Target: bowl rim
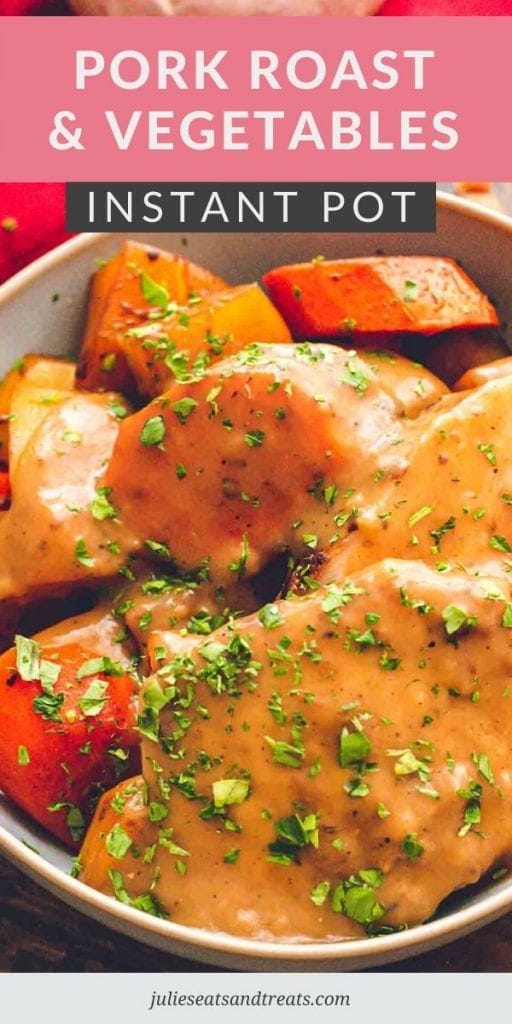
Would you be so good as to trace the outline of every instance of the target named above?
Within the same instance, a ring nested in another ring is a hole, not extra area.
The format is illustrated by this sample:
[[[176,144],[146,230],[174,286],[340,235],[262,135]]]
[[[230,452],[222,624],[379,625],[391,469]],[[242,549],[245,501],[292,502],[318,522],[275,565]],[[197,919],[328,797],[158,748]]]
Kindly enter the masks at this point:
[[[371,966],[405,958],[419,952],[443,945],[494,920],[512,907],[512,878],[500,884],[472,905],[464,907],[407,930],[380,937],[317,942],[282,942],[253,939],[176,924],[171,920],[155,918],[95,890],[67,874],[62,869],[32,850],[4,826],[0,824],[0,851],[33,879],[76,909],[139,940],[190,958],[218,964],[223,958],[232,957],[234,967],[241,961],[257,966],[261,963],[268,969],[271,963],[277,971],[286,965],[316,969],[326,964],[349,968]],[[41,277],[108,238],[127,237],[130,233],[96,232],[74,236],[31,263],[0,286],[0,308],[9,303]],[[470,219],[512,233],[512,216],[478,205],[467,199],[438,191],[437,203],[442,209],[461,213]]]

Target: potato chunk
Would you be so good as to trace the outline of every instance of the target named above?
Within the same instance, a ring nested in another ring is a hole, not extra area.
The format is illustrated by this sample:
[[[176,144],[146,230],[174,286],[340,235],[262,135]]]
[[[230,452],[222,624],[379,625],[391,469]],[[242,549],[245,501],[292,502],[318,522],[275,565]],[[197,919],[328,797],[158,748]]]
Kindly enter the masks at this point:
[[[92,281],[87,321],[81,348],[78,378],[79,387],[89,390],[115,390],[131,392],[135,385],[121,345],[126,332],[144,323],[150,310],[158,309],[163,296],[179,304],[185,304],[192,293],[201,293],[225,287],[225,283],[222,279],[182,257],[128,240],[111,260],[97,270]]]

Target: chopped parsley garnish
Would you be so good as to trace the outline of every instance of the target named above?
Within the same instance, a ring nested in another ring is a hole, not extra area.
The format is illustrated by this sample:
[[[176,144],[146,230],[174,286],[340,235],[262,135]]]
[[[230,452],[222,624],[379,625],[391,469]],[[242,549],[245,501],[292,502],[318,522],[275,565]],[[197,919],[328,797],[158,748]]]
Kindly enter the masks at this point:
[[[341,382],[347,384],[355,390],[358,395],[363,396],[365,393],[370,383],[370,379],[363,371],[363,364],[359,364],[355,359],[348,359],[340,378]]]
[[[79,700],[79,705],[85,717],[95,717],[99,715],[104,708],[107,698],[108,683],[99,679],[93,679],[83,696]]]
[[[185,397],[171,404],[171,408],[175,413],[179,421],[182,425],[185,424],[188,418],[197,407],[198,404],[196,400],[190,397]]]
[[[34,698],[32,703],[34,710],[46,720],[57,722],[61,722],[62,720],[59,713],[59,709],[62,705],[64,701],[64,697],[63,693],[55,694],[45,692]]]
[[[353,597],[365,593],[362,589],[355,586],[349,581],[345,581],[342,587],[335,584],[331,584],[326,587],[325,596],[321,605],[322,610],[327,613],[332,622],[336,624],[340,617],[342,608],[349,604]]]
[[[150,539],[146,539],[144,543],[147,548],[154,554],[162,558],[167,559],[171,559],[171,553],[169,548],[167,544]]]
[[[406,280],[405,282],[403,298],[403,302],[413,302],[417,300],[418,292],[418,285],[415,281],[411,280]]]
[[[478,451],[485,455],[487,459],[492,466],[496,466],[497,464],[496,453],[495,455],[494,445],[488,444],[479,443],[477,446]]]
[[[116,859],[122,859],[126,854],[132,845],[132,839],[120,824],[116,823],[107,835],[105,839],[105,845],[108,853]]]
[[[229,572],[237,573],[239,578],[241,578],[246,574],[247,563],[250,551],[249,544],[248,535],[244,534],[242,538],[241,547],[241,553],[238,559],[231,561],[228,565]]]
[[[212,784],[214,807],[220,809],[235,804],[240,804],[249,796],[249,784],[246,780],[238,779],[222,779]]]
[[[366,757],[370,752],[372,748],[369,740],[364,731],[358,731],[350,732],[345,727],[340,734],[339,759],[341,767],[352,767],[356,765],[364,763]]]
[[[490,785],[494,785],[494,775],[490,764],[489,757],[486,753],[479,753],[473,752],[471,758],[478,771],[482,776]]]
[[[113,372],[116,366],[117,361],[117,357],[115,353],[107,353],[102,357],[101,362],[101,368],[103,372],[109,373]]]
[[[310,898],[314,905],[318,907],[323,906],[329,896],[331,889],[331,883],[327,880],[323,880],[316,884],[311,891]]]
[[[76,543],[74,553],[75,560],[81,565],[87,568],[93,568],[95,563],[93,558],[90,555],[87,549],[85,541],[83,538],[79,538]]]
[[[456,521],[452,515],[446,522],[435,528],[429,531],[430,535],[435,540],[436,551],[439,552],[441,547],[441,540],[445,534],[455,529]]]
[[[109,405],[109,412],[119,420],[123,420],[127,416],[128,412],[127,408],[117,400],[113,400]]]
[[[101,673],[114,676],[122,676],[125,671],[120,662],[113,661],[109,657],[102,656],[88,660],[83,663],[77,671],[76,675],[77,681],[89,676]]]
[[[319,816],[313,813],[308,815],[302,820],[297,813],[274,823],[278,838],[268,845],[269,854],[267,859],[274,863],[289,865],[296,861],[299,850],[310,845],[317,848],[319,844]]]
[[[146,420],[142,428],[140,436],[140,441],[143,445],[148,447],[153,446],[161,446],[166,434],[166,425],[162,416],[158,415]]]
[[[275,721],[280,725],[285,724],[287,717],[284,711],[281,693],[273,692],[267,703],[267,707]]]
[[[143,295],[147,302],[152,306],[156,306],[165,311],[170,301],[169,292],[165,286],[155,281],[145,273],[143,272],[140,279],[141,289]]]
[[[442,617],[447,635],[451,636],[463,630],[472,628],[476,625],[477,621],[476,617],[470,616],[462,609],[454,605],[449,605],[442,611]]]
[[[434,506],[424,506],[410,516],[408,520],[408,526],[412,527],[432,513],[434,510]]]
[[[284,741],[275,740],[269,736],[265,736],[265,740],[272,751],[272,762],[281,765],[293,768],[300,768],[304,757],[304,749],[302,744],[292,745]]]
[[[507,540],[504,536],[498,535],[493,535],[489,541],[489,545],[492,549],[508,553],[512,552],[512,548]]]
[[[251,430],[246,433],[244,437],[245,442],[250,448],[259,447],[263,444],[265,437],[265,433],[260,430]]]
[[[278,605],[274,603],[268,604],[261,608],[258,617],[264,628],[269,630],[277,627],[282,624],[283,620]]]
[[[411,833],[406,836],[399,845],[402,851],[410,861],[415,862],[423,855],[425,848],[423,844],[417,840],[417,833]]]
[[[91,513],[94,518],[100,521],[117,518],[118,514],[116,510],[109,500],[111,492],[111,488],[103,487],[99,489],[89,507]]]
[[[363,869],[338,884],[333,891],[331,899],[331,906],[333,911],[344,914],[351,919],[368,928],[385,914],[385,909],[375,897],[374,892],[381,886],[384,879],[383,873],[378,869]]]
[[[471,781],[467,788],[457,790],[457,795],[467,801],[464,811],[463,818],[463,823],[457,834],[459,837],[463,837],[476,825],[480,823],[481,819],[481,811],[480,804],[482,793],[482,786],[475,781]]]
[[[15,635],[16,661],[16,668],[22,680],[27,681],[34,681],[40,679],[40,653],[38,644],[34,641],[20,635]]]
[[[77,842],[81,840],[85,831],[85,819],[82,810],[77,806],[71,803],[63,801],[58,801],[48,806],[49,812],[56,812],[64,809],[68,809],[66,820],[73,841]]]

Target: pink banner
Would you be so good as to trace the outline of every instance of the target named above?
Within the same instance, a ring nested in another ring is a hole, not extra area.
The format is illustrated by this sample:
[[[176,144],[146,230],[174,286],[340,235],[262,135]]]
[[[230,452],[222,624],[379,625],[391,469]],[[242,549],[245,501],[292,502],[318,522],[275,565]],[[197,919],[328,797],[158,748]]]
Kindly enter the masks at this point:
[[[508,128],[509,67],[512,18],[442,18],[368,19],[338,18],[182,18],[78,19],[2,19],[0,27],[0,176],[2,181],[191,181],[456,180],[510,180],[512,165],[512,134]]]

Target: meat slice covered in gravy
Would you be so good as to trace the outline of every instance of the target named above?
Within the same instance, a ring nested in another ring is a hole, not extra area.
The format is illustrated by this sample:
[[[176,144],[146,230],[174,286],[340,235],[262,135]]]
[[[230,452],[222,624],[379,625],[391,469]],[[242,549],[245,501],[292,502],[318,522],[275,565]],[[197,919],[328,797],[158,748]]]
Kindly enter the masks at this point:
[[[117,541],[118,524],[114,522],[115,512],[109,510],[106,494],[100,492],[102,475],[108,462],[118,430],[118,422],[111,410],[115,395],[77,393],[48,412],[29,440],[17,463],[12,479],[12,507],[0,517],[0,598],[31,599],[53,589],[94,581],[115,574],[121,562],[119,554],[108,547]]]
[[[276,602],[206,638],[183,639],[180,654],[167,655],[165,634],[159,637],[153,652],[155,672],[145,683],[139,719],[147,794],[137,817],[123,815],[124,801],[105,795],[82,852],[83,880],[126,901],[153,900],[153,912],[170,915],[174,922],[265,939],[337,939],[417,923],[429,917],[446,894],[473,881],[509,852],[512,840],[512,778],[510,773],[512,660],[510,587],[506,583],[453,570],[442,574],[417,562],[385,560],[345,581],[319,588],[311,596]],[[120,849],[112,839],[121,829],[126,837]]]
[[[295,554],[327,546],[336,529],[335,518],[343,503],[343,492],[353,496],[352,503],[375,492],[377,471],[398,478],[406,465],[402,404],[379,385],[378,376],[353,353],[333,346],[253,346],[209,370],[199,382],[176,385],[122,425],[104,481],[130,533],[165,544],[178,566],[190,570],[208,558],[213,580],[220,584],[261,570],[274,554],[285,548]]]
[[[408,465],[400,479],[380,478],[381,495],[361,509],[357,519],[357,529],[332,549],[332,559],[319,570],[318,578],[323,582],[337,579],[389,556],[407,558],[412,556],[441,569],[461,563],[469,570],[508,578],[511,566],[512,539],[512,418],[510,413],[512,398],[512,377],[505,377],[488,383],[468,393],[444,399],[409,425],[416,441],[408,450]]]

